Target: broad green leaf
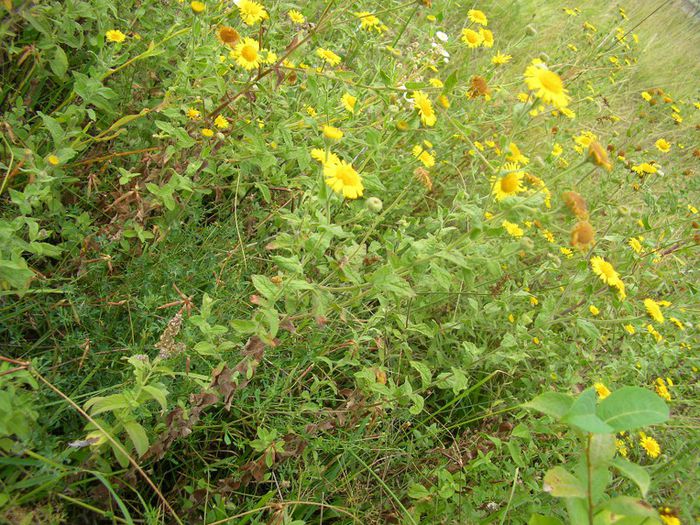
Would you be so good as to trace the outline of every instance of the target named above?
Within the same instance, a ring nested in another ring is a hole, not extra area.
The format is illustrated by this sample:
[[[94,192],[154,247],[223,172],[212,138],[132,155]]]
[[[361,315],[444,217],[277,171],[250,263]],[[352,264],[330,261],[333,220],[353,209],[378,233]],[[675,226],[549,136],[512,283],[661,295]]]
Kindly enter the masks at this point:
[[[582,482],[572,474],[567,471],[562,467],[554,467],[545,474],[544,479],[543,490],[555,497],[561,497],[568,498],[572,497],[579,498],[586,498],[586,490]]]
[[[89,411],[92,416],[94,416],[105,412],[118,410],[127,408],[130,406],[126,397],[122,394],[115,394],[110,396],[104,397],[99,396],[91,399],[85,403],[84,408]]]
[[[589,388],[579,395],[572,405],[567,413],[562,418],[562,422],[572,425],[586,432],[595,433],[610,433],[614,430],[596,415],[596,394],[594,388]]]
[[[143,386],[143,390],[152,398],[160,404],[162,410],[166,410],[167,406],[167,396],[168,392],[165,386],[161,383],[155,383],[157,384]]]
[[[533,514],[528,521],[528,525],[565,525],[559,518],[554,517],[550,517],[537,514]]]
[[[624,516],[641,516],[653,518],[658,518],[658,514],[652,506],[643,500],[627,496],[622,496],[611,499],[603,506],[617,515]]]
[[[621,457],[617,457],[613,460],[612,464],[621,474],[635,483],[639,488],[643,497],[645,497],[650,486],[650,477],[646,469]]]
[[[124,424],[125,429],[131,440],[138,455],[141,456],[148,450],[149,441],[146,433],[143,427],[137,422],[132,420],[125,423]]]
[[[541,394],[523,405],[524,407],[533,409],[555,418],[556,419],[560,419],[568,412],[574,401],[570,395],[554,392],[546,392]]]
[[[430,491],[423,486],[417,483],[412,483],[408,488],[407,495],[411,498],[416,500],[429,498],[431,495]]]
[[[589,456],[592,466],[605,466],[609,464],[613,458],[616,452],[615,437],[613,434],[604,434],[591,434],[589,442]]]
[[[634,429],[664,422],[669,419],[669,409],[665,402],[656,394],[644,388],[627,386],[614,391],[598,405],[597,415],[616,432],[634,430]]]
[[[280,288],[276,285],[267,277],[263,275],[253,275],[251,278],[253,284],[255,288],[262,296],[271,301],[274,301],[277,296],[279,292]]]
[[[431,384],[432,378],[432,373],[427,365],[421,362],[417,361],[410,361],[410,365],[418,372],[421,378],[421,388],[427,388]]]

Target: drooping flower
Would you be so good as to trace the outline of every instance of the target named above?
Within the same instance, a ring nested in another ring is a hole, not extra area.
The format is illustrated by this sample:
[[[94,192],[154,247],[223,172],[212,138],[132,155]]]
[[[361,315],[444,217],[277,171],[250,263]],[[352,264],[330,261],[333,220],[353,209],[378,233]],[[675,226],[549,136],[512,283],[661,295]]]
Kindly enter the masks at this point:
[[[332,66],[338,65],[341,61],[341,57],[332,51],[327,49],[321,48],[316,48],[316,55]]]
[[[659,456],[661,452],[660,446],[656,440],[652,437],[648,436],[644,433],[640,431],[640,445],[644,450],[647,456],[653,459]]]
[[[492,189],[492,193],[497,201],[500,201],[509,197],[515,196],[525,190],[522,181],[524,177],[524,173],[518,170],[518,166],[513,163],[507,163],[504,167],[504,169],[509,172],[495,180]]]
[[[436,122],[436,116],[431,102],[426,94],[421,91],[413,91],[412,96],[415,107],[419,112],[422,123],[427,126],[434,126]]]
[[[462,35],[461,40],[470,48],[477,48],[482,44],[483,40],[483,35],[478,32],[468,28],[464,28],[462,31]]]
[[[607,153],[597,141],[592,140],[589,145],[587,160],[597,166],[603,167],[606,171],[610,172],[612,169],[612,165],[609,160]]]
[[[546,104],[550,104],[559,109],[567,108],[569,101],[569,96],[562,80],[555,72],[549,70],[542,61],[534,63],[527,67],[524,74],[525,82],[528,88],[533,91],[536,97]]]
[[[351,199],[355,199],[362,196],[364,189],[361,178],[352,165],[341,160],[336,163],[327,163],[324,165],[323,172],[326,184],[335,192],[341,194],[345,197]]]
[[[240,17],[246,25],[251,26],[269,18],[269,16],[263,5],[253,0],[237,0],[236,4],[238,8]]]
[[[224,44],[230,47],[234,47],[240,39],[240,35],[234,28],[227,26],[220,26],[217,31],[217,36],[220,41]]]
[[[595,231],[590,223],[584,220],[577,223],[571,230],[571,245],[580,249],[586,249],[595,243]]]
[[[562,197],[566,205],[573,214],[578,218],[582,220],[587,220],[589,216],[585,199],[579,193],[572,191],[567,191],[562,194]]]
[[[344,93],[341,98],[341,103],[347,112],[354,113],[355,107],[357,100],[357,98],[349,93]]]
[[[124,33],[119,30],[108,30],[105,34],[106,40],[109,42],[120,43],[125,41],[126,37]]]
[[[471,22],[484,26],[488,26],[488,20],[486,16],[482,11],[474,9],[470,9],[467,14],[468,17]]]
[[[241,67],[247,70],[251,70],[256,68],[261,64],[262,59],[258,42],[251,38],[245,37],[237,44],[231,52],[231,57],[235,59],[237,64]]]
[[[652,319],[661,324],[665,323],[665,319],[661,311],[660,304],[654,300],[650,298],[646,298],[644,301],[644,305],[647,312]]]

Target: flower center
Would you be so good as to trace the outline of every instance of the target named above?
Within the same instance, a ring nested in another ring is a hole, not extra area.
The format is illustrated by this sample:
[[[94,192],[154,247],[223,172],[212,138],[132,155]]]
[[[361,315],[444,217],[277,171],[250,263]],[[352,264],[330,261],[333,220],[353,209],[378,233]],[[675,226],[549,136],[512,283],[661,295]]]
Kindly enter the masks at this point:
[[[253,62],[257,59],[258,54],[255,48],[250,45],[245,45],[241,51],[241,55],[246,61]]]
[[[563,90],[563,84],[560,78],[556,73],[549,71],[544,71],[540,73],[540,80],[542,84],[548,91],[556,93],[561,93]]]
[[[518,178],[515,173],[511,173],[501,178],[501,188],[504,193],[511,193],[515,192],[518,186]]]
[[[336,170],[335,176],[342,181],[344,185],[354,185],[356,181],[356,175],[352,167],[344,165],[339,165]]]

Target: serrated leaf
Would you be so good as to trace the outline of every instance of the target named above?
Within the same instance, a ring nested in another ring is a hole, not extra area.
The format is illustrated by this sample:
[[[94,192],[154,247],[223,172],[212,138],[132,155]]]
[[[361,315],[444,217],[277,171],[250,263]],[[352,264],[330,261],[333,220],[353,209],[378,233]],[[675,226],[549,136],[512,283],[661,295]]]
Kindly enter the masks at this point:
[[[543,490],[555,497],[559,497],[570,498],[568,497],[582,498],[586,498],[586,490],[582,482],[572,474],[567,471],[562,467],[554,467],[546,473],[544,479]]]
[[[667,421],[669,417],[669,409],[665,402],[656,394],[644,388],[627,386],[614,391],[598,405],[597,412],[598,416],[616,432],[627,431]]]

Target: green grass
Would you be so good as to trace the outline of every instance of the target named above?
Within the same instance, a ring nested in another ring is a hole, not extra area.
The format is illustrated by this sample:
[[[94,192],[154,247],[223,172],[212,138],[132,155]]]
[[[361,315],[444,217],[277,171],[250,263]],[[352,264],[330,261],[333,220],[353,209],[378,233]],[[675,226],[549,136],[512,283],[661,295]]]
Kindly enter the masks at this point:
[[[671,506],[685,524],[698,518],[698,312],[698,160],[700,24],[675,1],[586,2],[576,17],[564,14],[562,1],[480,2],[496,41],[492,49],[469,50],[458,39],[472,2],[434,0],[431,9],[418,2],[292,3],[265,1],[270,17],[263,33],[242,23],[236,9],[210,0],[204,13],[195,16],[186,2],[14,2],[0,25],[0,133],[0,355],[12,361],[0,362],[0,520],[12,523],[526,523],[534,512],[566,519],[563,504],[542,490],[546,471],[576,458],[582,447],[575,431],[520,406],[545,390],[577,394],[599,381],[615,391],[627,384],[653,390],[656,378],[672,378],[669,422],[644,429],[663,449],[656,460],[645,456],[633,431],[627,444],[630,460],[642,464],[653,480],[646,500],[654,507]],[[258,38],[280,58],[306,37],[310,40],[289,55],[297,68],[279,66],[255,82],[238,66],[226,67],[228,50],[214,37],[219,24],[234,26],[244,37]],[[518,100],[526,90],[522,74],[535,57],[543,60],[564,79],[575,120]],[[531,160],[522,169],[540,178],[551,193],[551,208],[530,179],[522,196],[496,203],[490,191],[511,141]],[[365,186],[363,199],[344,199],[326,186],[311,148],[328,148],[357,169]],[[576,222],[561,194],[574,189],[586,199],[596,244],[564,255]],[[622,276],[628,297],[622,301],[590,271],[590,256],[604,256]],[[573,139],[591,131],[614,162],[611,173],[588,163]],[[406,99],[415,88],[427,92],[438,114],[435,127],[424,126]],[[359,30],[356,11],[373,11],[389,28],[383,35]],[[668,301],[663,324],[650,320],[642,302],[646,297]],[[436,165],[417,175],[413,146],[435,152]],[[465,97],[476,74],[485,77],[491,99]],[[615,476],[607,494],[639,496],[633,483]],[[437,29],[448,34],[449,63],[431,48]],[[341,66],[324,65],[313,51],[322,46],[340,54]],[[641,178],[630,167],[654,160],[661,171]],[[357,111],[350,115],[339,103],[345,91],[357,96]],[[315,25],[293,26],[286,16],[297,8]],[[322,137],[324,123],[344,130],[337,144]],[[513,239],[501,227],[503,219],[520,225],[525,235]],[[147,449],[170,433],[182,432],[161,451]],[[124,31],[124,43],[105,42],[106,30]],[[498,50],[514,56],[505,66],[489,62]],[[634,253],[627,241],[641,235],[644,252]],[[181,351],[159,359],[158,342]],[[187,120],[187,108],[197,108],[207,120]],[[217,131],[212,119],[221,113],[230,127]],[[662,137],[673,145],[664,155],[654,145]],[[646,329],[650,322],[664,337],[659,343]],[[436,100],[443,91],[452,103],[446,110]],[[208,139],[200,133],[205,126],[222,134]],[[370,197],[382,199],[381,212],[367,203]],[[550,154],[556,142],[564,149],[560,158]]]

